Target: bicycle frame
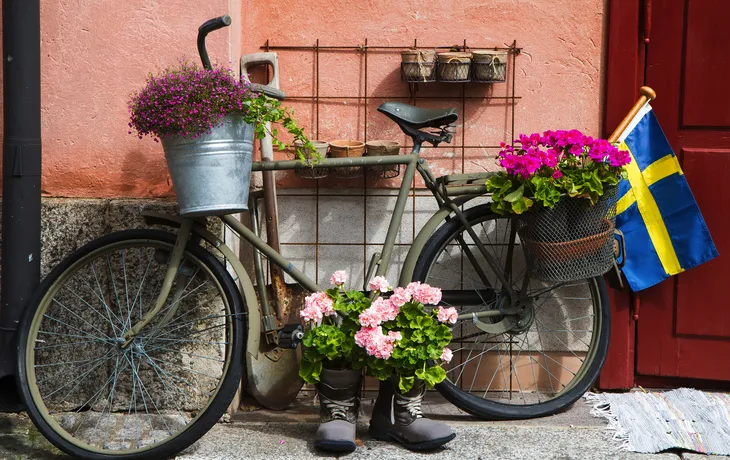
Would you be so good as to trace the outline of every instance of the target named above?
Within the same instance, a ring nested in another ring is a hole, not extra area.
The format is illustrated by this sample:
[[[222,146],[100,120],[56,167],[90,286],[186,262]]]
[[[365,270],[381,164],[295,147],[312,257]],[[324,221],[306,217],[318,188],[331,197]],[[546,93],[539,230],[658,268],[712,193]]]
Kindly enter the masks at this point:
[[[427,161],[419,156],[420,144],[416,143],[412,152],[408,155],[341,158],[323,159],[315,165],[309,165],[296,160],[253,162],[252,171],[294,170],[308,168],[326,168],[398,165],[405,165],[405,170],[381,254],[375,254],[365,279],[385,274],[389,265],[397,234],[401,224],[411,184],[417,170],[439,205],[439,209],[418,233],[406,256],[397,285],[404,286],[410,282],[419,256],[426,242],[439,225],[453,215],[459,219],[479,251],[489,265],[511,300],[509,306],[498,309],[460,315],[459,320],[471,319],[479,328],[488,327],[490,332],[499,332],[508,325],[500,323],[487,325],[478,321],[482,317],[506,315],[516,312],[518,301],[510,283],[506,279],[509,275],[509,266],[501,267],[468,224],[461,210],[461,206],[471,200],[487,193],[483,180],[490,174],[460,174],[436,178],[430,170]],[[239,278],[247,305],[261,304],[257,312],[261,317],[254,313],[248,320],[260,323],[272,317],[272,308],[267,299],[264,286],[260,286],[258,297],[252,283],[240,262],[231,249],[200,225],[192,224],[192,230],[179,232],[176,247],[182,249],[193,235],[201,237],[213,245],[228,259]],[[317,283],[302,272],[242,223],[233,214],[218,217],[257,251],[256,257],[264,256],[312,293],[321,290]],[[128,332],[125,337],[127,343],[158,313],[170,293],[170,283],[166,283],[157,300],[156,307]],[[165,224],[179,226],[184,230],[190,223],[189,219],[146,212],[146,216]],[[462,294],[457,302],[464,305],[484,303],[484,299],[478,292],[472,298]],[[490,284],[468,249],[468,256],[485,286],[489,288]],[[470,182],[470,180],[482,180],[479,185],[466,185],[448,186],[450,182]],[[168,273],[175,273],[180,260],[172,259],[168,267]],[[257,264],[256,278],[259,286],[263,280],[261,264]],[[259,338],[249,336],[249,345],[258,345]],[[273,321],[263,325],[266,332],[273,330]],[[510,237],[510,248],[514,242],[515,234],[514,228]],[[467,250],[466,243],[461,239],[460,244]]]

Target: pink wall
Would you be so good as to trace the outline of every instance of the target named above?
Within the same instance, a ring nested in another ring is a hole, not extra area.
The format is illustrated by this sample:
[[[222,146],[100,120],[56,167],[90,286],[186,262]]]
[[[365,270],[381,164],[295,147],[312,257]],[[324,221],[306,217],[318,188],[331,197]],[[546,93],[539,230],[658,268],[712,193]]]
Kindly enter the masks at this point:
[[[210,18],[229,12],[229,0],[209,0],[201,3],[184,0],[116,0],[41,0],[43,189],[45,195],[55,196],[104,197],[128,196],[139,197],[169,195],[171,190],[161,146],[148,139],[140,140],[128,133],[127,101],[130,93],[143,85],[146,74],[176,63],[179,56],[197,60],[196,35],[198,25]],[[229,43],[238,41],[239,27],[234,34],[220,33],[209,36],[211,57],[223,62],[229,61]]]
[[[472,47],[509,45],[514,39],[524,52],[517,57],[516,95],[522,97],[515,106],[515,129],[517,133],[560,128],[578,128],[594,135],[600,133],[604,14],[604,0],[561,0],[501,1],[465,0],[458,2],[407,0],[396,2],[382,0],[360,1],[337,1],[275,0],[266,2],[242,0],[243,52],[254,52],[269,39],[272,45],[313,45],[318,38],[320,45],[357,45],[368,39],[368,45],[403,45],[412,43],[415,37],[421,46],[447,46],[467,42]],[[466,116],[466,126],[459,126],[458,137],[463,129],[465,145],[494,145],[510,139],[511,117],[504,100],[479,99],[468,101],[462,114]],[[332,51],[320,54],[320,96],[363,96],[365,92],[363,77],[364,59],[360,53]],[[320,103],[320,139],[327,140],[342,138],[364,139],[365,112],[361,101],[329,100]],[[400,54],[393,52],[375,51],[368,56],[368,96],[408,95],[407,85],[399,81]],[[277,51],[280,59],[282,88],[290,95],[309,96],[314,94],[314,59],[312,51]],[[406,141],[395,125],[376,112],[375,107],[386,99],[372,99],[367,110],[368,139],[391,139]],[[453,147],[425,153],[436,173],[462,172],[461,151]],[[469,171],[492,166],[495,150],[466,150],[464,170]],[[511,82],[492,85],[467,84],[466,93],[472,96],[507,96],[511,94]],[[419,95],[460,95],[461,85],[437,84],[421,85]],[[289,101],[303,124],[314,127],[313,104],[308,101]],[[462,111],[459,99],[420,101],[418,105],[438,107],[456,106]],[[294,179],[293,175],[283,181],[291,186],[312,185]]]
[[[148,197],[169,195],[171,191],[161,147],[148,139],[140,140],[128,133],[126,104],[130,93],[143,85],[146,74],[175,63],[180,56],[196,60],[195,35],[200,22],[228,12],[235,20],[229,31],[209,36],[211,55],[220,62],[236,61],[241,49],[253,53],[269,38],[273,44],[313,44],[318,37],[322,45],[361,43],[367,36],[370,45],[406,44],[417,38],[420,44],[448,45],[467,41],[474,46],[501,46],[515,40],[525,51],[517,58],[516,93],[523,98],[516,105],[516,132],[571,127],[598,134],[600,121],[604,15],[604,0],[464,0],[460,2],[403,0],[393,1],[215,0],[194,3],[187,0],[70,0],[60,1],[42,0],[42,79],[43,193],[52,196],[102,197]],[[489,145],[509,138],[509,112],[500,101],[477,100],[466,107],[467,125],[463,127],[466,144]],[[321,57],[321,95],[363,95],[362,57],[352,53],[328,53]],[[356,101],[337,101],[321,106],[320,138],[363,138],[364,110]],[[280,52],[282,87],[291,95],[311,95],[313,91],[313,53]],[[398,81],[398,53],[370,54],[368,95],[407,94],[406,85]],[[402,139],[394,125],[376,113],[374,100],[368,111],[368,138]],[[438,173],[461,169],[454,153],[446,149],[426,154],[437,163],[433,169]],[[470,151],[466,170],[491,163],[492,151]],[[490,89],[469,85],[468,94],[508,95],[510,84],[499,84]],[[291,102],[302,124],[313,126],[312,104]],[[459,94],[459,87],[439,85],[423,88],[419,94]],[[455,101],[428,101],[432,106],[449,106]]]

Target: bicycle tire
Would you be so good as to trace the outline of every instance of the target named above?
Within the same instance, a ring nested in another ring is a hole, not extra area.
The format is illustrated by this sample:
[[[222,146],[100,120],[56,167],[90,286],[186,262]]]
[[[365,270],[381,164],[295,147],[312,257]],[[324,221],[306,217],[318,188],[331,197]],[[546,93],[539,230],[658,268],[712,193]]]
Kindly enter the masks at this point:
[[[100,406],[102,388],[109,386],[109,380],[98,389],[99,394],[77,408],[72,406],[60,415],[47,407],[62,408],[75,401],[60,401],[57,406],[51,406],[52,393],[46,393],[44,401],[40,388],[46,383],[36,380],[38,366],[33,362],[44,354],[36,349],[41,326],[48,317],[49,305],[57,306],[59,293],[71,290],[83,275],[82,268],[90,266],[95,278],[94,262],[106,254],[110,274],[105,285],[108,292],[112,284],[116,293],[119,274],[114,272],[114,265],[119,262],[109,255],[117,248],[131,260],[135,253],[126,249],[136,247],[142,255],[142,248],[151,248],[153,256],[148,256],[148,264],[131,307],[129,297],[126,301],[130,317],[137,314],[136,304],[142,317],[145,282],[153,285],[150,267],[154,258],[170,255],[177,235],[162,231],[141,229],[117,232],[90,242],[67,257],[47,276],[30,302],[20,325],[18,337],[18,383],[27,406],[28,414],[41,433],[55,446],[76,458],[93,459],[157,459],[172,456],[190,446],[207,432],[225,412],[239,387],[243,364],[242,354],[245,348],[247,329],[243,302],[235,283],[222,264],[213,255],[197,244],[189,243],[185,250],[182,263],[175,280],[187,281],[181,293],[190,286],[200,272],[204,283],[177,297],[167,308],[156,315],[155,320],[165,311],[173,312],[167,322],[162,321],[146,334],[142,351],[135,349],[137,341],[128,348],[128,356],[138,355],[127,368],[131,377],[125,377],[127,369],[119,370],[122,359],[118,357],[113,372],[114,385],[104,398],[108,411],[107,419],[101,427],[106,427],[103,444],[99,447],[93,444],[101,434],[89,434],[89,442],[78,439],[75,433],[83,427],[85,416],[92,424],[96,415],[96,431],[105,414],[103,405],[100,416],[94,406]],[[183,351],[187,345],[205,347],[204,350],[222,350],[218,356],[220,364],[208,364],[205,371],[218,374],[211,376],[199,371],[200,358],[196,361],[194,357],[213,359],[209,356]],[[102,333],[103,321],[84,321],[85,310],[78,310],[73,314],[84,322],[75,322],[75,335],[88,342],[92,334],[77,332],[82,324],[96,334]],[[138,437],[135,448],[132,438],[134,427],[139,435],[145,428],[145,416],[142,412],[140,400],[144,401],[146,416],[153,442],[142,446]],[[164,429],[170,432],[170,437],[159,443],[155,438],[160,430],[159,422],[164,422]],[[128,270],[122,257],[125,286],[133,270],[131,261]],[[115,403],[115,394],[126,396],[129,401],[129,410],[119,401]],[[161,403],[172,405],[174,400],[180,417]],[[199,403],[198,413],[191,409],[189,422],[185,411]],[[96,344],[114,351],[118,346],[107,343]],[[203,376],[190,377],[194,371],[215,380],[208,383]],[[226,340],[205,342],[209,334]],[[189,335],[173,335],[175,330],[192,331]],[[107,295],[99,284],[102,304]],[[171,342],[175,348],[171,349],[157,344]],[[180,273],[189,268],[187,278],[180,278]],[[120,316],[114,319],[124,320],[124,311],[120,309]],[[122,387],[131,378],[131,389]],[[71,399],[75,390],[71,389],[66,397]],[[160,356],[175,362],[168,365]],[[121,308],[123,301],[117,298],[117,307]],[[75,356],[84,353],[75,347]],[[116,431],[123,432],[120,443]],[[200,312],[215,312],[222,307],[222,314]],[[61,343],[56,347],[64,347],[74,345]],[[109,447],[115,443],[120,447],[116,450]],[[66,281],[72,286],[63,291]],[[172,432],[171,424],[174,429],[179,425],[180,431]],[[114,306],[109,292],[109,306]],[[166,268],[167,260],[158,264]],[[114,322],[110,317],[109,322],[112,330]],[[210,388],[214,389],[209,394],[203,391]],[[127,433],[131,439],[125,445]],[[43,344],[42,349],[54,348]],[[113,439],[107,441],[111,430]],[[69,303],[64,308],[74,307]],[[112,315],[117,313],[110,308]],[[80,387],[79,392],[87,391]],[[173,350],[172,358],[168,353]]]
[[[525,404],[505,403],[487,398],[489,387],[484,392],[483,398],[464,389],[465,384],[457,379],[457,384],[448,379],[437,386],[438,391],[448,400],[461,409],[471,414],[485,419],[498,420],[524,419],[551,415],[568,408],[591,386],[598,376],[606,357],[610,333],[610,316],[609,303],[606,285],[602,276],[584,281],[591,294],[593,312],[591,321],[598,330],[593,332],[591,341],[585,354],[586,358],[579,369],[580,377],[571,382],[552,398],[544,401],[539,400],[539,387],[537,378],[535,384],[538,402],[530,402],[523,396]],[[440,256],[454,249],[454,240],[466,230],[458,219],[452,218],[439,228],[426,243],[416,263],[412,280],[439,286],[438,279],[429,279],[429,275]],[[468,222],[474,227],[487,221],[494,222],[491,228],[498,229],[501,222],[508,222],[507,217],[494,214],[487,203],[465,210],[464,214]],[[513,371],[517,374],[516,364],[513,364],[513,352],[510,344],[509,377],[510,392],[514,383]],[[477,375],[483,356],[480,356],[472,381],[472,386]],[[543,371],[547,367],[548,375],[553,364],[546,357]],[[529,351],[529,365],[534,368],[533,353]],[[471,359],[471,351],[462,366],[466,368]],[[496,367],[504,368],[501,354]],[[528,330],[524,332],[526,338],[532,331]],[[495,368],[490,385],[497,372]],[[459,377],[464,374],[464,370],[460,370]],[[456,372],[451,372],[452,381]],[[464,339],[459,339],[461,344],[465,343]],[[508,398],[501,397],[502,402]],[[521,359],[518,352],[517,360]]]

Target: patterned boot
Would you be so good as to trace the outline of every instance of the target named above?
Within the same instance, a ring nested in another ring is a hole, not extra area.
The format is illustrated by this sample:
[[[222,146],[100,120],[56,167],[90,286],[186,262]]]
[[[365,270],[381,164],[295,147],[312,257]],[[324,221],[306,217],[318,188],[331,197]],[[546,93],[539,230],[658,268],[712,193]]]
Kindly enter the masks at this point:
[[[393,376],[389,380],[380,382],[379,394],[374,407],[369,429],[370,435],[377,440],[386,441],[397,441],[408,449],[417,451],[435,449],[454,439],[455,435],[448,425],[424,418],[421,408],[421,403],[426,390],[425,383],[416,378],[413,388],[405,394],[400,392],[398,385],[398,377]]]
[[[355,441],[357,416],[360,402],[358,396],[361,384],[361,370],[333,370],[323,368],[320,375],[320,381],[317,385],[320,401],[320,425],[316,433],[316,439],[314,446],[319,449],[336,452],[353,452],[356,447]]]

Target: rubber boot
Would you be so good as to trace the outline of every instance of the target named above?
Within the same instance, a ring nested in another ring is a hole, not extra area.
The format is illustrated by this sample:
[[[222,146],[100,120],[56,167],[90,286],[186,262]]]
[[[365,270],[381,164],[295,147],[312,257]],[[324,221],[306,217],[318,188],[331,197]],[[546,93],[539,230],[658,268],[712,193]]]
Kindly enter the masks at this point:
[[[370,435],[377,440],[386,441],[397,441],[408,449],[418,451],[435,449],[454,439],[455,435],[449,426],[423,417],[421,409],[421,403],[426,390],[425,383],[416,378],[413,388],[405,394],[401,393],[398,387],[398,377],[391,377],[390,379],[380,382],[379,394],[374,407],[369,429]]]
[[[320,381],[316,386],[319,394],[320,404],[320,424],[317,430],[314,446],[319,449],[337,452],[353,452],[356,447],[355,441],[357,416],[360,402],[358,396],[361,384],[361,370],[333,370],[323,368],[320,375]]]

